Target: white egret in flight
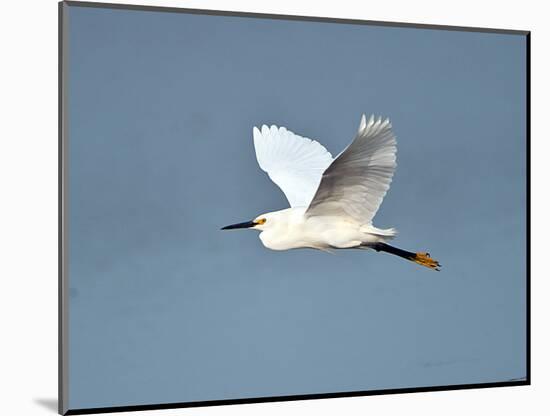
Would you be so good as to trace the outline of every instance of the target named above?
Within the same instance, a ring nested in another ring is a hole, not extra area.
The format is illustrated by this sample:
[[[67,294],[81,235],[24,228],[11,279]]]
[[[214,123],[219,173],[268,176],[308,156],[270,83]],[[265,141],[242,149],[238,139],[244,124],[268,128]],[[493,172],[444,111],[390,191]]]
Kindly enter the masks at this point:
[[[427,253],[406,251],[387,244],[396,234],[396,229],[381,229],[374,226],[372,221],[390,185],[396,166],[396,140],[389,120],[371,116],[369,120],[363,114],[355,139],[335,158],[318,142],[295,134],[284,127],[262,125],[261,130],[254,126],[253,135],[256,154],[259,165],[281,189],[290,203],[290,208],[260,215],[251,221],[225,226],[222,230],[250,228],[261,231],[260,238],[264,246],[273,250],[286,250],[300,248],[310,248],[322,250],[339,249],[371,249],[396,255],[438,271],[441,265]]]

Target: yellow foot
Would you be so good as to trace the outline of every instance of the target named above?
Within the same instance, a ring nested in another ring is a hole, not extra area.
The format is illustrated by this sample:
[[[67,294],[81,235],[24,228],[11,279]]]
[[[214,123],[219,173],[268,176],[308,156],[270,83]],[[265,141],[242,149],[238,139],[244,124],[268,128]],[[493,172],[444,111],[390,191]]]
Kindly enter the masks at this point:
[[[416,263],[434,270],[439,271],[440,271],[440,266],[441,266],[439,262],[431,258],[429,253],[416,253],[415,257],[414,257],[410,259]]]

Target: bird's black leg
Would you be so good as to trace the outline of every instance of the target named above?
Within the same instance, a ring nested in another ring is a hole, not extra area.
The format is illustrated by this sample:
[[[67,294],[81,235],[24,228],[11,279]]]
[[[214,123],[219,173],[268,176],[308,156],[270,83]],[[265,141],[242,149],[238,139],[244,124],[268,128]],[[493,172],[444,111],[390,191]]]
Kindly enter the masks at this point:
[[[414,262],[421,265],[438,271],[440,270],[440,263],[430,257],[429,253],[417,253],[404,250],[390,245],[385,243],[370,243],[364,244],[362,246],[371,248],[379,252],[381,251],[401,257]]]

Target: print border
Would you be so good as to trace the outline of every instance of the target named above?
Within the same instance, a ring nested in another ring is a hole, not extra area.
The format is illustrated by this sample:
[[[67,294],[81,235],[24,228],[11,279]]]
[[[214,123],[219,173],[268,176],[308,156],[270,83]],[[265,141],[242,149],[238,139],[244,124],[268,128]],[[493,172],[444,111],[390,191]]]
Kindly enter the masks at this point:
[[[59,224],[58,231],[59,240],[58,253],[58,307],[59,311],[58,332],[58,412],[62,415],[72,415],[196,407],[305,400],[395,394],[531,385],[531,211],[531,136],[531,90],[530,64],[531,58],[531,32],[522,30],[436,25],[321,17],[273,14],[152,6],[74,1],[63,1],[58,3],[58,127],[59,131],[58,142],[59,165],[58,170],[58,220]],[[67,196],[68,164],[68,105],[67,90],[68,80],[67,61],[69,40],[67,34],[68,17],[67,8],[72,7],[83,7],[173,13],[191,14],[315,22],[393,27],[500,34],[520,36],[525,37],[526,47],[525,65],[526,69],[526,220],[526,371],[525,378],[498,382],[373,390],[261,397],[234,399],[106,407],[69,409],[68,332],[69,299],[68,240],[68,200]]]

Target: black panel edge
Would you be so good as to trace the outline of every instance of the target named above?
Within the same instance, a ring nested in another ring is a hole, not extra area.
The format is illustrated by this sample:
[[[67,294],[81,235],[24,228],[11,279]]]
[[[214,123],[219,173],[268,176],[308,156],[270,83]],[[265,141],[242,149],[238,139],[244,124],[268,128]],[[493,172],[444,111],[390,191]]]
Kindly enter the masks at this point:
[[[69,410],[65,415],[74,415],[102,413],[154,410],[160,410],[180,408],[218,406],[225,405],[246,404],[276,402],[338,398],[378,395],[396,394],[458,390],[501,387],[522,386],[530,385],[529,380],[520,380],[490,383],[469,384],[406,388],[350,392],[345,392],[284,396],[280,396],[238,399],[219,400],[161,404],[106,407],[100,408],[74,409]]]

